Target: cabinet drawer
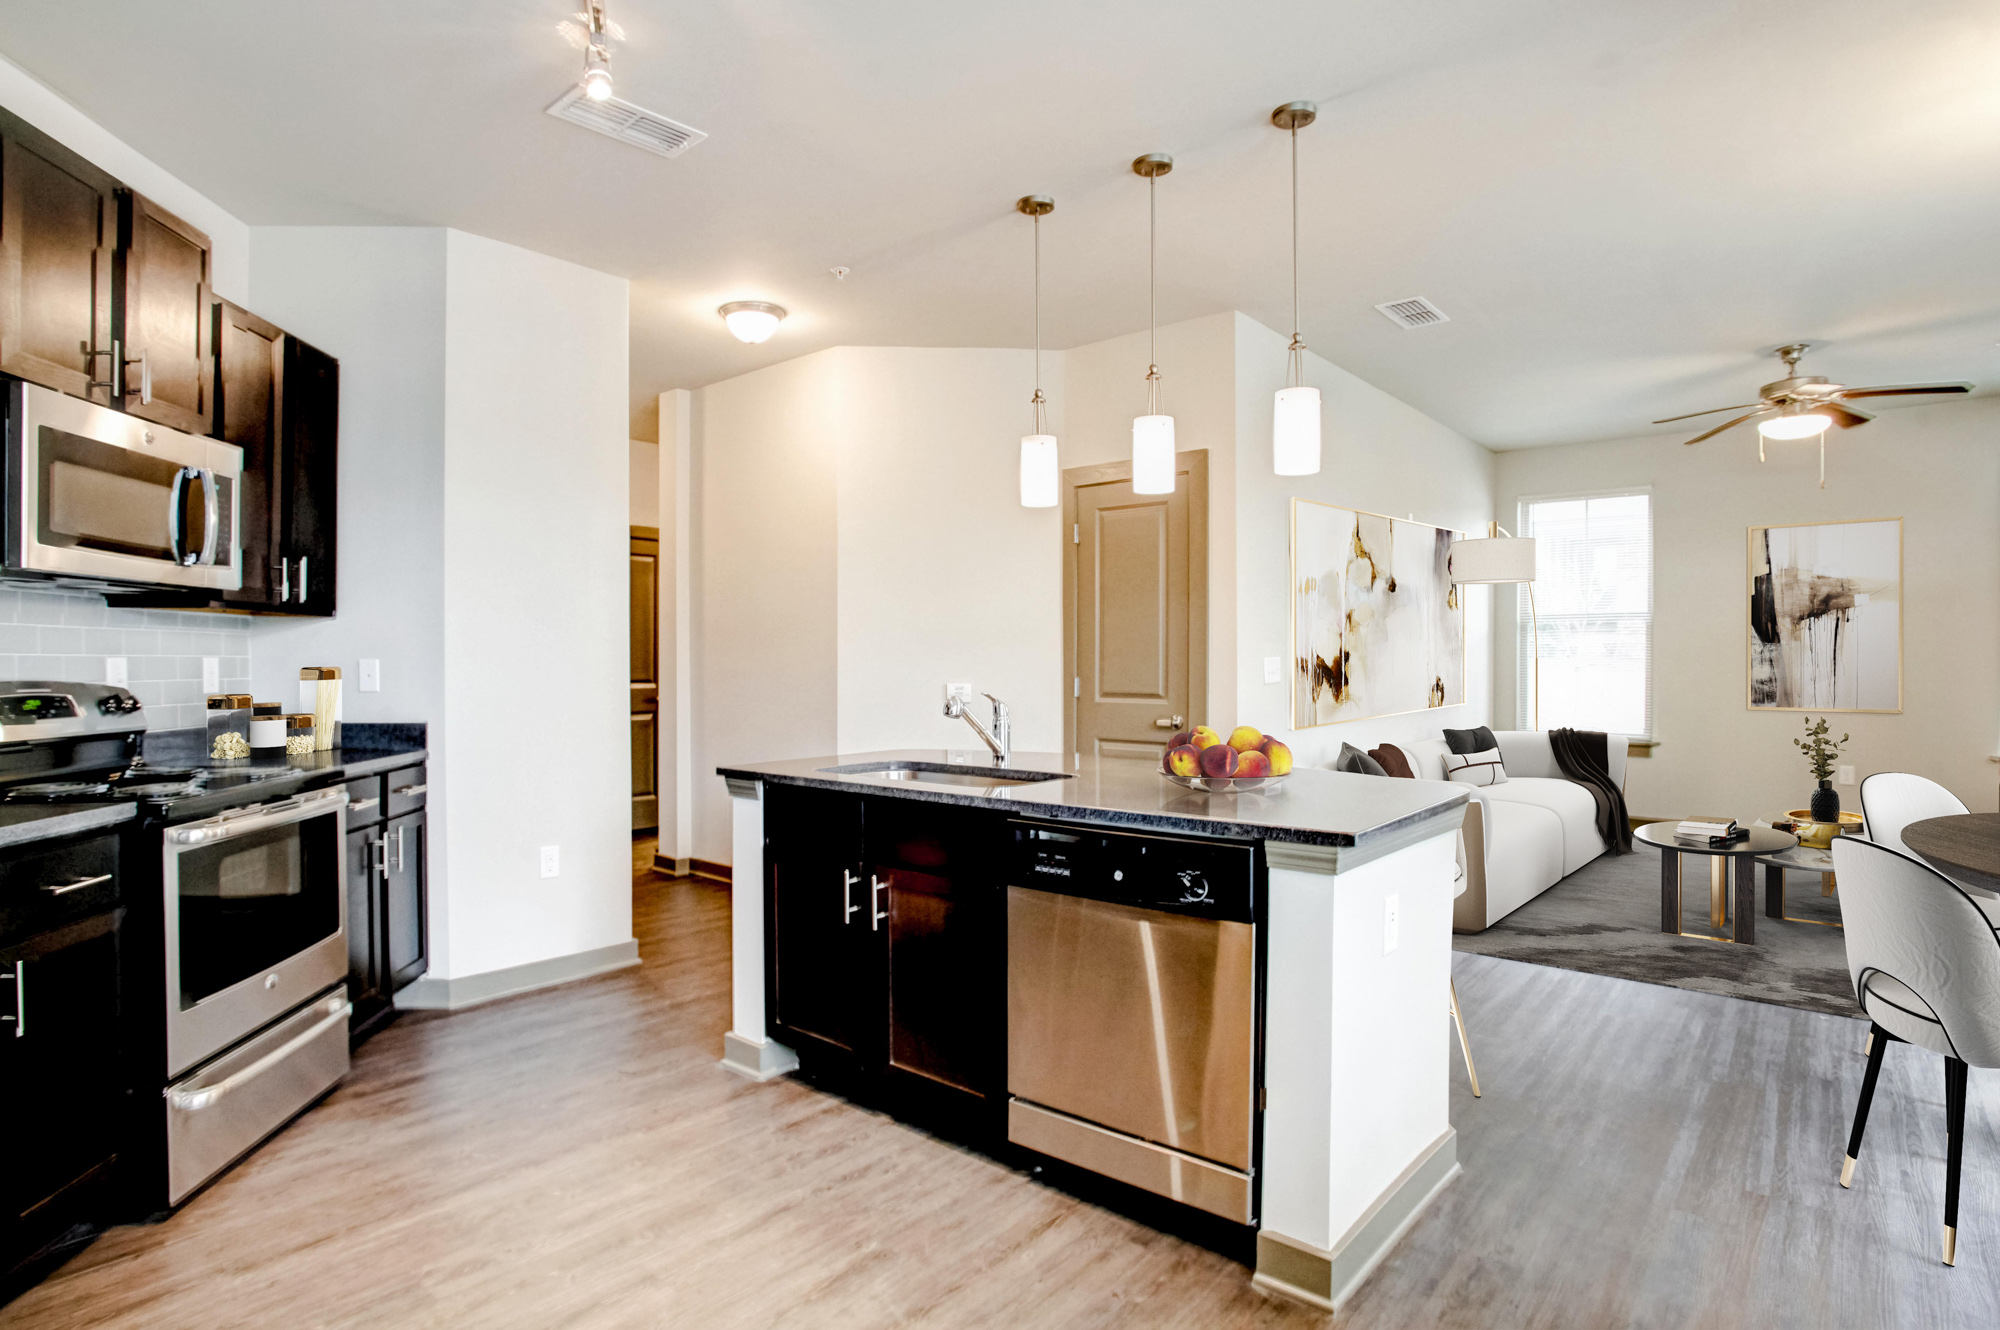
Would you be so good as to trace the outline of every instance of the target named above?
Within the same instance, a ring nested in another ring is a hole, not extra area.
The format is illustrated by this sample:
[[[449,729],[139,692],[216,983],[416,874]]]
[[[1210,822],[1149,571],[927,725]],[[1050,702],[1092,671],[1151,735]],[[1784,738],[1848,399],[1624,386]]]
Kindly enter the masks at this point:
[[[376,823],[383,819],[384,781],[379,775],[347,781],[346,788],[349,799],[346,824],[349,829]]]
[[[390,818],[399,817],[424,807],[427,785],[426,766],[416,766],[391,772],[386,778],[387,791],[386,816]]]
[[[0,860],[0,941],[10,941],[116,908],[119,901],[117,834],[54,843],[17,853]]]

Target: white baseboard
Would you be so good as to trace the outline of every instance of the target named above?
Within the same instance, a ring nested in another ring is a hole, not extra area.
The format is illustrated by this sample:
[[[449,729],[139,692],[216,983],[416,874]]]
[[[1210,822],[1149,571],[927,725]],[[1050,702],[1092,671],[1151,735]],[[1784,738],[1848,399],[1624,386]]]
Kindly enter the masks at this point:
[[[640,964],[636,940],[628,940],[608,946],[473,975],[440,978],[424,975],[397,993],[392,1001],[398,1009],[455,1011],[501,998],[578,980]]]

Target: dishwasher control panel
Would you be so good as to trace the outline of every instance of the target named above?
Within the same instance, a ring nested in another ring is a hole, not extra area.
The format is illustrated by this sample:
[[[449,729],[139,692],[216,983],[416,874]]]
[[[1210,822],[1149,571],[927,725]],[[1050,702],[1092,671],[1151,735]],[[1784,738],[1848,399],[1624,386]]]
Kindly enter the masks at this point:
[[[1010,877],[1012,885],[1201,917],[1249,922],[1254,919],[1255,846],[1246,842],[1230,843],[1142,833],[1115,832],[1069,824],[1014,821],[1011,825],[1014,860]]]

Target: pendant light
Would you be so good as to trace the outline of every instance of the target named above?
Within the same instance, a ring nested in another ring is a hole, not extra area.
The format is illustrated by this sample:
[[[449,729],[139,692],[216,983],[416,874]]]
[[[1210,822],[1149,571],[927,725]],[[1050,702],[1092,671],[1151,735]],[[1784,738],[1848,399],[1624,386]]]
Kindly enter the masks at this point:
[[[1021,439],[1019,465],[1020,503],[1026,508],[1048,508],[1057,506],[1059,495],[1059,471],[1057,438],[1047,432],[1045,411],[1046,403],[1040,384],[1039,275],[1039,220],[1054,209],[1053,199],[1046,196],[1025,196],[1017,201],[1016,210],[1031,217],[1034,223],[1034,326],[1035,330],[1034,391],[1031,401],[1031,433]]]
[[[1289,132],[1291,140],[1292,273],[1294,328],[1288,351],[1287,386],[1276,392],[1274,407],[1273,462],[1275,475],[1285,476],[1313,475],[1321,470],[1321,402],[1319,389],[1304,384],[1304,354],[1306,349],[1300,331],[1298,244],[1298,187],[1297,131],[1316,120],[1316,104],[1298,100],[1275,109],[1270,117],[1274,125]]]
[[[1159,398],[1160,377],[1155,358],[1156,317],[1155,309],[1156,231],[1155,186],[1157,178],[1172,171],[1172,157],[1160,152],[1137,157],[1132,165],[1133,171],[1149,180],[1149,365],[1147,375],[1147,414],[1134,418],[1132,437],[1132,489],[1138,494],[1161,494],[1174,492],[1176,467],[1174,419],[1161,412]]]

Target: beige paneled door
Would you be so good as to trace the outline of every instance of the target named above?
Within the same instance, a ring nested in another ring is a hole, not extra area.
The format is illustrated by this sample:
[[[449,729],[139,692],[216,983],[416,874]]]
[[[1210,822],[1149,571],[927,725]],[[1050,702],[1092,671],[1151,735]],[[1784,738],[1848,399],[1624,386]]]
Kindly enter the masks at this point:
[[[1175,492],[1164,495],[1139,495],[1131,489],[1129,462],[1066,470],[1065,655],[1071,666],[1068,748],[1077,756],[1158,758],[1172,732],[1205,719],[1207,617],[1206,452],[1180,452]]]
[[[652,829],[659,825],[658,772],[658,681],[659,534],[657,528],[631,526],[630,580],[632,793],[632,829]]]

